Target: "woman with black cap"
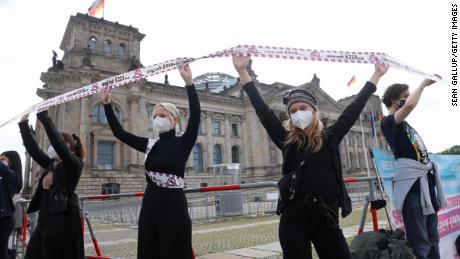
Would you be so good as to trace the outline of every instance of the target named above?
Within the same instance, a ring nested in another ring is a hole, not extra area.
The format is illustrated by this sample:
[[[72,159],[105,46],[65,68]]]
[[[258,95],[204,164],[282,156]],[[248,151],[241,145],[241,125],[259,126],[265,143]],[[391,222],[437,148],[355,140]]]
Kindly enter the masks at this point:
[[[314,96],[305,89],[296,89],[286,93],[283,100],[290,118],[283,125],[261,97],[246,68],[249,57],[233,57],[233,63],[238,73],[243,87],[256,111],[259,118],[271,139],[282,152],[283,156],[282,172],[285,180],[288,176],[296,175],[287,180],[289,186],[287,196],[280,187],[280,200],[278,206],[277,214],[281,214],[279,229],[279,237],[285,259],[298,259],[312,258],[311,244],[312,242],[320,258],[325,259],[343,259],[350,258],[349,248],[342,232],[338,224],[338,212],[341,207],[342,217],[346,217],[351,211],[351,201],[344,186],[339,153],[339,144],[358,118],[370,96],[376,91],[376,85],[382,75],[386,73],[388,66],[375,65],[375,72],[359,93],[338,118],[336,122],[325,129],[319,117],[317,102]]]
[[[22,166],[19,154],[15,151],[5,151],[0,156],[0,259],[8,259],[8,239],[14,227],[14,221],[13,214],[15,210],[13,202],[13,196],[18,193],[19,193],[22,187]]]
[[[23,116],[19,125],[23,142],[27,151],[33,159],[45,172],[39,179],[38,185],[30,203],[27,213],[39,211],[38,224],[30,239],[25,255],[25,259],[56,259],[60,258],[73,259],[84,259],[83,237],[79,219],[79,208],[78,199],[75,190],[80,178],[84,165],[83,160],[85,155],[85,151],[78,136],[64,132],[58,132],[47,111],[37,113],[38,119],[42,124],[51,144],[46,153],[41,150],[33,137],[27,120],[28,115]]]
[[[193,84],[192,73],[188,64],[180,67],[180,74],[184,81],[189,103],[190,110],[188,123],[184,134],[179,134],[180,114],[174,103],[159,103],[152,109],[152,119],[153,129],[159,134],[159,138],[148,138],[137,136],[124,130],[122,126],[116,117],[111,104],[111,96],[109,91],[101,96],[104,106],[106,117],[114,136],[136,150],[145,153],[145,171],[147,184],[139,217],[138,246],[138,259],[193,259],[191,222],[186,197],[183,190],[185,186],[184,177],[185,166],[197,138],[200,121],[200,105],[197,93]]]

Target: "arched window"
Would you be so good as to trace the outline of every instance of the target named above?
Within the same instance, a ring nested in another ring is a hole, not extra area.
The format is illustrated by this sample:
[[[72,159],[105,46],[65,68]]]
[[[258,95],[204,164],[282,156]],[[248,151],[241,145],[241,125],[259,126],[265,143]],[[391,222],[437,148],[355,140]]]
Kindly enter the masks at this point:
[[[121,56],[125,56],[126,50],[126,45],[124,43],[120,43],[119,47],[118,48],[118,55]]]
[[[239,148],[237,146],[233,146],[231,150],[232,158],[232,163],[240,163],[240,155]]]
[[[106,124],[107,122],[107,120],[105,114],[104,108],[102,104],[97,104],[92,110],[92,115],[91,113],[92,121],[93,123],[97,123]],[[113,107],[115,114],[119,121],[122,119],[120,110],[115,106],[113,106]]]
[[[96,37],[92,36],[88,39],[87,46],[88,48],[94,51],[96,49],[96,45],[97,41]]]
[[[193,165],[195,170],[198,171],[203,171],[203,154],[201,145],[197,144],[195,144],[193,150]]]
[[[220,146],[221,145],[214,145],[213,150],[213,163],[214,165],[218,164],[222,164],[222,150]]]
[[[105,40],[104,45],[104,52],[109,53],[113,52],[112,51],[112,42],[109,40]]]

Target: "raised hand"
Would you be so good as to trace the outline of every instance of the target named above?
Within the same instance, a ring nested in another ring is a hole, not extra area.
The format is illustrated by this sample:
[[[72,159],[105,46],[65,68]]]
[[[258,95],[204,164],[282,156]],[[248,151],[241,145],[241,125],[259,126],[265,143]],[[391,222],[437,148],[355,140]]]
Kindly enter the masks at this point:
[[[28,120],[29,114],[27,114],[29,113],[25,114],[21,117],[20,122],[23,122]]]
[[[423,80],[422,83],[423,86],[428,86],[434,84],[436,81],[437,83],[437,81],[430,79],[427,78]],[[433,75],[437,77],[440,79],[442,79],[441,76],[440,76],[436,74]]]
[[[106,89],[101,92],[101,100],[103,104],[107,104],[111,102],[111,97],[112,89]]]
[[[244,57],[237,56],[233,56],[232,61],[233,59],[233,64],[238,73],[242,72],[242,71],[246,70],[246,68],[249,62],[250,58],[251,57],[242,56]]]
[[[375,69],[375,73],[377,73],[381,76],[382,76],[388,71],[389,67],[389,65],[385,64],[374,64]]]
[[[186,65],[182,65],[179,70],[180,72],[180,74],[186,85],[187,86],[189,86],[193,84],[192,72],[190,68],[189,64],[184,64]]]

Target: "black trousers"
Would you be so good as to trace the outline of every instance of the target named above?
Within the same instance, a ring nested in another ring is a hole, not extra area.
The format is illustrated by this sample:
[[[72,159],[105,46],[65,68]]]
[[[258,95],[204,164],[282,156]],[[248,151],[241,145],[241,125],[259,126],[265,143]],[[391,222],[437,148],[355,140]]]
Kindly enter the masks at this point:
[[[79,222],[77,213],[71,214],[68,212],[54,213],[44,212],[40,211],[37,226],[30,239],[25,255],[25,259],[51,259],[74,258],[84,259],[84,253],[81,232],[81,227]]]
[[[192,259],[192,243],[191,220],[188,211],[188,207],[186,197],[182,189],[170,189],[157,187],[149,184],[146,190],[143,200],[139,218],[138,247],[138,259]]]
[[[350,258],[349,248],[341,229],[338,225],[338,208],[337,201],[324,203],[316,198],[309,198],[305,200],[303,196],[289,201],[281,216],[279,227],[279,237],[283,253],[283,259],[312,259],[312,253],[311,244],[313,244],[318,255],[322,259],[346,259]],[[327,209],[322,205],[328,205]]]
[[[6,216],[8,217],[4,217],[0,218],[0,259],[7,259],[9,258],[8,253],[8,241],[14,227],[15,222],[14,221],[13,216]]]

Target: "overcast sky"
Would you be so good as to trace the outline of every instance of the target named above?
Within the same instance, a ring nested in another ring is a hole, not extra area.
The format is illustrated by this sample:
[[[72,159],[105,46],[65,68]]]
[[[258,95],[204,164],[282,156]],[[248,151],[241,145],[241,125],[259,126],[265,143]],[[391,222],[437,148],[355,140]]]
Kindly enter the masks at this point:
[[[136,27],[146,35],[141,44],[141,62],[146,66],[177,57],[196,57],[240,44],[250,44],[332,50],[361,51],[379,51],[384,52],[410,65],[430,73],[437,73],[448,80],[450,76],[450,12],[452,1],[332,1],[210,0],[178,1],[106,0],[105,19]],[[51,66],[52,50],[57,50],[60,59],[63,53],[59,46],[70,15],[87,12],[93,0],[43,0],[37,1],[15,0],[0,0],[0,22],[1,26],[0,61],[2,92],[0,123],[4,122],[40,100],[35,93],[43,84],[39,79],[41,73]],[[332,63],[265,59],[254,59],[253,66],[259,80],[266,83],[279,82],[296,85],[310,81],[315,72],[320,79],[322,88],[336,100],[356,93],[373,72],[373,65],[330,64]],[[449,84],[436,84],[426,89],[418,106],[408,119],[411,124],[422,136],[430,152],[439,152],[456,144],[460,144],[460,107],[451,107]],[[236,76],[229,58],[200,60],[191,65],[194,76],[207,72],[223,72]],[[381,96],[386,86],[396,82],[409,84],[412,91],[424,78],[391,69],[378,85],[377,95]],[[16,122],[0,129],[0,151],[15,149],[24,152]],[[169,73],[171,83],[182,85],[178,72],[174,71]],[[346,84],[354,74],[360,86],[348,88]],[[162,74],[149,79],[155,81],[164,81]]]

